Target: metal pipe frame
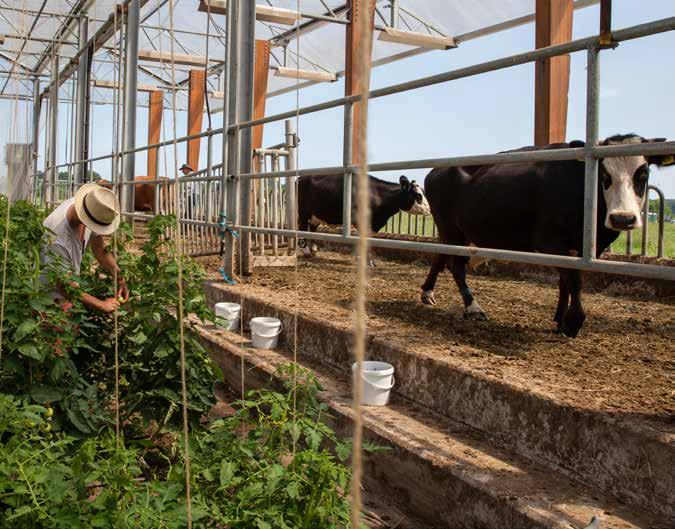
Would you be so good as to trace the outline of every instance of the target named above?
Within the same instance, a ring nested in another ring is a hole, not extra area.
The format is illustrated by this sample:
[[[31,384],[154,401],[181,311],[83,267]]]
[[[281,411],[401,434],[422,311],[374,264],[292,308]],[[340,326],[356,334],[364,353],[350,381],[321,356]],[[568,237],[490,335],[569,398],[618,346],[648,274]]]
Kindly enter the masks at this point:
[[[136,135],[136,128],[138,61],[139,27],[140,19],[140,0],[129,0],[125,29],[125,75],[123,109],[123,138],[122,181],[133,181],[135,174],[135,152],[129,152],[135,147]],[[133,209],[135,187],[127,186],[122,197],[122,209]]]
[[[239,82],[237,105],[238,109],[237,120],[246,120],[251,118],[253,114],[253,95],[254,73],[255,41],[256,7],[255,2],[240,2],[238,18],[239,28],[237,36],[239,51],[239,68],[237,77]],[[246,128],[239,131],[238,167],[235,173],[251,171],[252,166],[252,128]],[[247,179],[239,180],[240,217],[245,220],[246,224],[250,224],[251,206],[251,181]],[[240,274],[249,274],[251,269],[250,260],[250,233],[240,234]]]
[[[53,202],[56,195],[55,186],[57,178],[57,149],[58,143],[57,139],[58,127],[58,88],[50,93],[49,106],[49,128],[48,163],[45,172],[45,184],[50,183],[49,194],[47,194],[46,184],[43,194],[43,200],[49,200]],[[52,82],[58,87],[58,66],[59,62],[58,55],[56,53],[52,59]]]
[[[588,50],[586,147],[478,156],[457,157],[439,160],[425,160],[421,166],[418,160],[370,165],[369,170],[384,170],[405,168],[514,162],[519,161],[585,159],[585,180],[583,257],[572,257],[556,255],[398,240],[368,239],[372,247],[388,247],[439,254],[482,257],[558,267],[632,275],[648,278],[675,280],[675,269],[670,267],[600,261],[596,256],[598,159],[602,157],[632,154],[651,154],[651,149],[662,150],[669,154],[675,153],[675,142],[622,146],[598,146],[599,54],[601,50],[597,36],[545,48],[395,85],[372,91],[370,97],[377,98],[436,84],[577,51]],[[350,174],[356,168],[351,165],[351,156],[348,152],[348,135],[345,130],[343,150],[346,158],[342,168],[332,167],[295,171],[294,174],[343,174],[343,233],[339,235],[263,228],[249,225],[250,219],[245,216],[237,227],[243,234],[252,233],[335,241],[355,245],[359,238],[349,235],[351,206],[349,202],[351,197]],[[343,105],[345,109],[345,124],[349,121],[351,103],[360,99],[360,96],[350,96],[261,119],[229,124],[232,131],[250,130],[253,126],[277,121],[300,114],[306,114]],[[616,41],[628,40],[675,29],[675,17],[618,30],[615,35]],[[290,176],[289,171],[272,171],[272,173],[241,173],[233,175],[243,182],[257,178],[276,178]],[[250,156],[250,150],[244,149],[242,156]]]
[[[32,126],[32,138],[31,161],[31,167],[32,175],[30,180],[33,194],[36,192],[37,188],[39,141],[39,129],[41,106],[41,100],[39,96],[40,90],[40,79],[36,77],[33,81],[33,93]]]
[[[81,57],[78,65],[76,95],[77,100],[75,134],[75,160],[82,160],[87,158],[88,148],[87,117],[89,110],[88,102],[89,98],[90,85],[89,81],[91,65],[89,59],[89,53],[85,52]],[[82,16],[79,20],[79,42],[80,46],[85,46],[88,40],[88,17]],[[75,183],[83,183],[86,179],[86,164],[79,164],[75,166]]]
[[[570,53],[586,50],[598,43],[598,37],[594,36],[486,62],[378,89],[370,92],[369,99],[382,97],[507,68]],[[122,155],[166,146],[208,136],[227,132],[233,134],[237,131],[247,128],[288,119],[337,107],[360,100],[360,95],[343,97],[258,119],[237,123],[235,119],[227,126],[154,144],[123,151]],[[455,165],[465,165],[489,163],[508,163],[507,154],[491,154],[489,155],[460,157],[439,159],[415,160],[369,165],[369,170],[375,171],[380,170],[441,167],[448,161]],[[656,144],[605,146],[593,148],[593,154],[599,157],[603,157],[650,154],[671,154],[675,152],[675,141]],[[675,16],[622,29],[613,33],[613,38],[616,43],[675,30]],[[515,157],[510,161],[544,161],[574,159],[580,159],[584,157],[583,149],[561,149],[549,152],[541,151],[526,153],[509,153]],[[339,174],[344,171],[343,167],[302,170],[307,174]],[[111,154],[85,160],[79,163],[99,161],[113,156]],[[267,173],[270,177],[287,175],[283,173]],[[253,175],[237,175],[243,178]],[[524,155],[518,159],[517,154]]]

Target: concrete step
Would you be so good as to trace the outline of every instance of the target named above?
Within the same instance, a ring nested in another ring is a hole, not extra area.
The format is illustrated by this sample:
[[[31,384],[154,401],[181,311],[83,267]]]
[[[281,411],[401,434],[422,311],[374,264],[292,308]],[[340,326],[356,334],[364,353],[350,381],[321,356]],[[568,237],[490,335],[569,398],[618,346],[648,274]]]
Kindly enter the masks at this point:
[[[673,523],[675,498],[675,435],[654,428],[638,418],[624,418],[620,420],[606,413],[576,408],[518,382],[497,377],[403,348],[395,344],[384,335],[370,335],[367,350],[370,358],[386,361],[395,366],[398,381],[396,393],[441,415],[468,425],[489,437],[493,445],[513,451],[554,471],[565,475],[602,493],[611,494],[623,502],[655,512]],[[299,309],[297,316],[297,350],[304,356],[348,374],[352,361],[350,321],[322,321]],[[208,302],[244,300],[243,315],[245,321],[253,315],[275,315],[283,320],[285,329],[294,329],[295,310],[240,288],[216,283],[206,283],[206,290]],[[293,340],[292,333],[283,333],[288,339]]]
[[[575,482],[525,458],[494,447],[486,436],[476,430],[395,395],[388,407],[363,407],[364,438],[392,449],[365,456],[364,486],[368,492],[394,499],[396,507],[422,520],[424,524],[416,527],[510,529],[565,529],[586,527],[592,516],[601,516],[603,529],[654,528],[666,527],[654,515],[625,507],[614,500],[599,497],[588,487]],[[193,320],[194,330],[224,373],[225,382],[237,391],[241,391],[243,366],[245,390],[282,385],[275,373],[277,367],[292,360],[293,356],[289,350],[256,350],[251,348],[249,339]],[[319,398],[330,407],[326,418],[341,436],[350,437],[352,428],[351,385],[345,373],[330,368],[316,360],[300,354],[299,364],[315,373],[323,387]]]

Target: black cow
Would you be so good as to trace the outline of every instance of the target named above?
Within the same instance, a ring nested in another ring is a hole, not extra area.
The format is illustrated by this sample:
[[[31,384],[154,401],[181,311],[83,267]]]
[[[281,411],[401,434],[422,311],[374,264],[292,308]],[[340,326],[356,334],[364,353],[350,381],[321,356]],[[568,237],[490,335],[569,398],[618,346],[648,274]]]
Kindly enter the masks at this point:
[[[320,224],[341,225],[343,218],[343,177],[339,175],[327,175],[325,176],[301,176],[298,182],[298,222],[300,230],[315,232]],[[410,182],[406,176],[401,176],[398,184],[382,180],[369,175],[369,193],[371,213],[371,233],[377,233],[385,226],[389,218],[401,210],[414,214],[430,215],[430,211],[426,197],[420,186],[414,181]],[[356,223],[356,176],[352,180],[352,221]],[[300,242],[306,256],[315,255],[317,250],[315,242],[308,248],[305,242]]]
[[[583,242],[584,162],[573,161],[529,162],[434,169],[426,177],[425,190],[441,241],[446,244],[463,245],[571,256],[581,255]],[[663,165],[673,157],[655,156],[627,156],[601,159],[599,165],[597,235],[597,252],[598,256],[617,238],[620,232],[641,228],[641,210],[646,194],[650,164]],[[560,269],[559,274],[559,298],[554,318],[560,332],[575,338],[583,324],[585,316],[581,301],[581,274],[579,270]],[[469,257],[437,255],[422,289],[422,302],[435,305],[433,291],[438,274],[447,266],[459,288],[465,307],[464,318],[477,320],[487,318],[467,285],[465,267]],[[603,145],[666,141],[662,138],[647,140],[634,134],[613,136],[603,141]],[[553,144],[542,148],[548,149],[583,147],[585,142],[575,141],[568,144]],[[535,150],[530,147],[519,150]]]

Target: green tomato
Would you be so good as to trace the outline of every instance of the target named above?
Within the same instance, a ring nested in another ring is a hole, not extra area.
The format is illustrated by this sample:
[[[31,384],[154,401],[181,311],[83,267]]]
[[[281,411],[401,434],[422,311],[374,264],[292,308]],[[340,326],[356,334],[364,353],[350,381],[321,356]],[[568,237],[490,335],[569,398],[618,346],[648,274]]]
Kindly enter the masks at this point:
[[[53,416],[54,412],[53,408],[49,407],[48,406],[46,413],[46,417],[48,417],[48,418]]]

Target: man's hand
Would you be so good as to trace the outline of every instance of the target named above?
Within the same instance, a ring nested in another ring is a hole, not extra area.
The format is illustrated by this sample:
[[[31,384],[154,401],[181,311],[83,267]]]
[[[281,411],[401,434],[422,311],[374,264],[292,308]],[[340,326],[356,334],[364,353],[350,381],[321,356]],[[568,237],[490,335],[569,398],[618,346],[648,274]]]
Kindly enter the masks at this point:
[[[130,295],[130,292],[127,285],[125,280],[119,277],[118,282],[118,288],[116,294],[116,298],[122,298],[123,302],[127,301]]]
[[[107,313],[111,313],[115,311],[120,305],[119,301],[115,297],[111,297],[104,300],[100,301],[99,305],[97,308],[103,312]]]

